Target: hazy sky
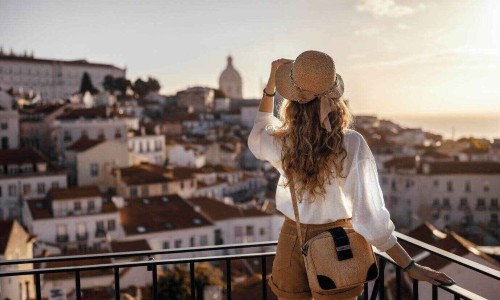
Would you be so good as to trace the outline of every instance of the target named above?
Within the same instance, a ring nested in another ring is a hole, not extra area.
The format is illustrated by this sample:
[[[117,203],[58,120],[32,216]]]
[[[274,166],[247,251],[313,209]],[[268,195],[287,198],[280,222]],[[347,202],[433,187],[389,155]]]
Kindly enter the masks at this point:
[[[227,54],[231,54],[244,82],[243,91],[245,97],[261,97],[261,80],[265,83],[268,78],[271,61],[280,57],[294,58],[303,51],[312,49],[326,52],[333,57],[346,85],[346,95],[350,98],[354,113],[370,113],[389,116],[395,114],[500,113],[500,1],[472,0],[401,1],[393,0],[286,1],[122,1],[13,1],[0,0],[0,46],[9,51],[12,47],[15,51],[34,50],[36,57],[72,59],[84,58],[96,62],[107,62],[127,68],[127,76],[133,79],[150,75],[158,78],[167,94],[195,85],[217,87],[219,74],[225,68]]]

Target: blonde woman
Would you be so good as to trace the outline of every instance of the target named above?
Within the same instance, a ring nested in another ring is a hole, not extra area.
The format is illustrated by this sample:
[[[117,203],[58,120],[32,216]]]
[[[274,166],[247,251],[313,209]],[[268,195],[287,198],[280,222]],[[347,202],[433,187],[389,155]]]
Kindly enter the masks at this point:
[[[269,161],[280,173],[276,194],[276,207],[286,216],[278,240],[277,250],[268,284],[280,300],[291,299],[356,299],[363,291],[363,285],[332,295],[315,294],[310,290],[298,239],[289,185],[285,173],[294,178],[300,216],[302,234],[306,240],[334,226],[350,226],[380,251],[385,251],[410,277],[437,285],[449,285],[455,282],[445,274],[415,263],[398,242],[394,232],[394,225],[385,206],[373,155],[363,136],[351,128],[352,118],[343,98],[344,86],[341,76],[336,73],[333,59],[325,53],[311,50],[301,53],[295,60],[281,59],[272,62],[271,72],[248,142],[249,149],[259,159]],[[285,99],[280,109],[280,119],[273,116],[275,88]]]

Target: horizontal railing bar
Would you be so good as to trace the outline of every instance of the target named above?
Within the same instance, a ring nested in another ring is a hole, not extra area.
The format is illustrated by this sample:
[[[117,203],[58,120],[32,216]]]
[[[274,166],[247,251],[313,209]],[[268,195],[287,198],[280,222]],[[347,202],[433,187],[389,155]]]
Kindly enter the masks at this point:
[[[0,277],[17,276],[39,274],[58,273],[65,272],[86,271],[103,269],[120,268],[163,265],[172,264],[178,264],[194,262],[199,262],[223,260],[247,259],[250,258],[259,258],[265,256],[274,256],[276,252],[260,252],[262,253],[238,254],[230,255],[212,256],[192,258],[169,259],[159,260],[137,261],[120,263],[98,264],[94,265],[76,266],[49,268],[12,271],[0,272]]]
[[[464,298],[472,300],[479,299],[479,300],[486,299],[472,292],[461,287],[456,284],[454,284],[450,286],[438,286],[438,288],[445,290],[453,294],[459,295]],[[375,252],[376,254],[384,259],[388,262],[394,265],[398,268],[400,268],[395,261],[384,252],[383,253],[379,252]]]
[[[431,245],[418,240],[409,236],[402,234],[398,232],[395,232],[396,237],[402,240],[420,248],[451,261],[478,272],[495,279],[500,281],[500,272],[494,269],[480,264],[447,251],[443,250]]]
[[[267,241],[265,242],[242,243],[236,244],[230,244],[210,246],[206,246],[190,247],[158,250],[140,251],[118,252],[94,254],[48,257],[44,257],[29,259],[5,260],[0,261],[0,266],[7,265],[37,263],[65,261],[72,261],[102,258],[118,258],[138,256],[144,256],[166,254],[170,254],[208,251],[229,249],[248,248],[270,246],[276,246],[278,241]]]

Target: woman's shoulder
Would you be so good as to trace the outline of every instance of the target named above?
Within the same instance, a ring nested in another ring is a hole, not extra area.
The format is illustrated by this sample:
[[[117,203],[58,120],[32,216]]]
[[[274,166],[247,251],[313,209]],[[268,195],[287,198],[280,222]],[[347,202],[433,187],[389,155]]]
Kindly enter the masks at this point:
[[[347,152],[354,153],[352,154],[357,153],[361,154],[361,156],[365,156],[366,155],[362,155],[370,151],[369,147],[363,135],[357,131],[353,129],[346,129],[344,132],[344,142],[346,149]]]

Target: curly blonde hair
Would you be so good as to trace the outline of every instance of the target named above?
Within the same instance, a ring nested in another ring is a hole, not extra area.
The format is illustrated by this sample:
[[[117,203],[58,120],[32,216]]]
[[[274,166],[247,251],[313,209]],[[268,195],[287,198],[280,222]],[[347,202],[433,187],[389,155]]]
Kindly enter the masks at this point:
[[[284,99],[279,110],[279,117],[282,121],[282,125],[276,128],[272,135],[280,141],[282,146],[281,163],[284,173],[293,176],[299,201],[301,201],[305,192],[309,193],[309,201],[313,202],[320,194],[324,200],[326,191],[324,185],[327,180],[331,183],[330,179],[338,176],[345,178],[343,174],[343,163],[347,156],[344,146],[344,130],[352,126],[353,118],[344,98],[340,97],[334,100],[335,110],[328,116],[332,129],[331,133],[320,126],[319,99],[317,98],[304,104]],[[284,186],[288,186],[290,181],[287,181]]]

